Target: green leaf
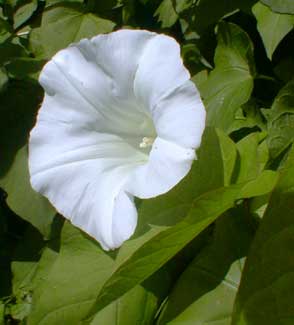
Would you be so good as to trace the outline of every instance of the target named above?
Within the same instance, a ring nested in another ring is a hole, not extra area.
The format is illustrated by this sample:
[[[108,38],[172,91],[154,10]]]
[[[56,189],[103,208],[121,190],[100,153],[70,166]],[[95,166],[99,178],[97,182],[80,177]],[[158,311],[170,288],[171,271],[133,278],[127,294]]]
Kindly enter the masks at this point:
[[[105,254],[94,241],[87,240],[79,230],[66,223],[62,233],[62,238],[61,251],[54,262],[52,267],[40,294],[36,301],[33,296],[33,307],[32,312],[29,316],[28,321],[29,324],[51,324],[66,323],[68,324],[77,323],[90,307],[100,283],[105,279],[110,271],[113,262],[111,257]]]
[[[13,25],[14,29],[17,29],[18,28],[26,22],[33,14],[37,8],[38,4],[38,2],[37,0],[33,0],[31,1],[24,1],[24,3],[21,3],[18,7],[13,16],[14,23]]]
[[[143,281],[162,266],[197,236],[202,231],[213,222],[222,214],[234,205],[235,201],[244,198],[266,194],[271,191],[275,183],[275,178],[267,174],[264,180],[258,178],[250,184],[242,184],[219,188],[206,193],[194,200],[192,205],[187,213],[185,218],[174,226],[160,233],[146,243],[140,248],[115,271],[107,281],[100,292],[95,304],[90,313],[92,315],[106,306],[110,303],[118,298],[135,286]]]
[[[280,14],[272,12],[270,8],[260,3],[257,3],[252,10],[257,20],[257,27],[260,34],[262,38],[266,51],[268,58],[272,60],[272,55],[280,42],[293,28],[294,24],[294,16],[292,15]]]
[[[217,36],[218,42],[217,48],[215,54],[215,68],[210,74],[207,81],[201,85],[200,90],[201,94],[204,98],[204,102],[207,109],[207,121],[208,125],[216,126],[222,129],[227,133],[232,132],[231,127],[234,120],[235,114],[240,107],[249,100],[253,87],[253,79],[255,72],[253,60],[253,46],[247,34],[236,25],[229,23],[222,22],[218,26]]]
[[[203,83],[207,81],[208,76],[208,72],[207,70],[203,70],[194,75],[191,79],[195,84],[198,87],[196,88],[200,88],[202,84]]]
[[[39,298],[43,291],[43,288],[46,287],[46,283],[49,276],[52,268],[54,264],[58,257],[60,248],[60,236],[62,227],[64,222],[64,218],[58,215],[56,215],[53,221],[50,234],[50,240],[46,242],[46,246],[44,248],[40,259],[36,267],[36,270],[31,284],[33,297],[33,302],[38,301]]]
[[[152,292],[147,290],[142,286],[136,286],[131,290],[123,297],[115,302],[111,304],[97,314],[93,320],[90,324],[92,325],[109,324],[121,325],[130,324],[152,324],[158,305],[157,299]],[[158,283],[159,287],[163,284]]]
[[[4,68],[0,67],[0,93],[4,91],[5,90],[8,83],[8,79],[9,81],[6,70]]]
[[[4,65],[8,63],[12,60],[17,57],[25,57],[28,55],[27,54],[23,47],[16,41],[7,40],[6,42],[0,44],[0,65]]]
[[[174,8],[172,0],[163,0],[158,8],[155,13],[154,16],[158,16],[158,19],[161,23],[162,28],[165,28],[170,27],[174,25],[178,19],[178,16]]]
[[[261,111],[257,101],[253,98],[252,98],[240,108],[236,111],[235,117],[233,122],[231,125],[230,130],[233,132],[243,129],[255,129],[265,130],[266,128],[263,115],[262,116]]]
[[[279,13],[290,14],[294,14],[294,2],[291,0],[261,0],[262,3],[270,7],[272,11]]]
[[[42,98],[41,88],[33,83],[13,81],[9,83],[8,89],[0,95],[0,100],[2,104],[0,108],[0,148],[2,153],[0,163],[0,186],[8,193],[7,202],[12,210],[21,217],[34,225],[40,232],[46,236],[49,230],[50,224],[55,213],[55,211],[45,198],[35,192],[31,187],[29,180],[27,150],[25,145],[28,138],[28,134],[34,123],[36,113],[40,102]]]
[[[271,109],[264,109],[263,112],[268,122],[267,126],[268,130],[268,134],[267,141],[270,152],[271,157],[275,158],[281,154],[294,140],[294,79],[287,84],[287,85],[282,88],[275,99]]]
[[[16,81],[10,81],[8,87],[0,96],[0,100],[1,104],[0,109],[0,148],[1,152],[0,169],[0,179],[4,176],[9,169],[13,161],[17,151],[27,143],[28,135],[31,128],[33,127],[36,114],[40,103],[42,99],[42,91],[41,87],[33,83]]]
[[[83,38],[89,38],[101,33],[106,33],[112,31],[115,25],[112,21],[103,19],[91,13],[86,12],[83,6],[79,4],[74,3],[70,4],[66,4],[58,6],[53,6],[46,9],[42,16],[41,27],[33,29],[30,35],[30,46],[33,53],[37,56],[43,58],[50,58],[58,51],[66,47],[72,43],[78,41]]]
[[[12,33],[12,29],[8,22],[5,20],[1,18],[0,19],[0,43],[2,43],[8,39],[11,35]]]
[[[0,305],[1,303],[1,299],[10,295],[12,290],[11,287],[11,276],[12,278],[10,265],[11,249],[12,244],[11,241],[11,236],[8,235],[8,221],[10,216],[7,208],[3,203],[3,193],[4,192],[0,191],[0,196],[1,194],[0,201]]]
[[[237,143],[238,157],[237,165],[235,170],[236,182],[239,183],[247,181],[251,179],[255,179],[259,175],[260,175],[267,163],[269,156],[267,145],[265,141],[263,141],[265,137],[265,133],[252,133],[242,139]]]
[[[31,305],[29,296],[25,296],[22,298],[20,298],[16,300],[16,303],[9,306],[9,316],[15,321],[20,322],[18,321],[23,321],[28,315],[30,311]]]
[[[65,0],[45,0],[46,4],[46,7],[52,6],[56,4],[65,3]],[[67,4],[69,2],[74,2],[81,3],[84,1],[82,0],[66,0]]]
[[[177,13],[180,13],[188,9],[191,9],[194,4],[194,1],[192,0],[175,0],[175,9]]]
[[[5,325],[5,319],[4,321],[5,311],[5,306],[0,300],[0,325]]]
[[[29,179],[28,162],[28,156],[27,147],[25,146],[19,150],[15,156],[13,164],[5,175],[0,178],[0,185],[8,194],[7,203],[12,210],[22,218],[33,225],[47,238],[49,234],[51,224],[56,211],[45,198],[33,190],[31,187]]]
[[[45,60],[39,60],[31,58],[16,58],[14,59],[13,59],[7,64],[5,66],[10,78],[19,79],[17,80],[29,79],[38,80],[39,74],[42,68],[46,62]]]
[[[26,231],[24,235],[21,239],[14,252],[11,265],[12,269],[13,277],[13,292],[16,296],[23,295],[23,293],[28,293],[32,288],[32,279],[36,270],[37,264],[40,257],[40,252],[44,245],[43,239],[40,233],[34,228],[30,226]]]
[[[243,205],[233,209],[217,220],[214,230],[212,242],[200,252],[178,279],[171,293],[159,319],[158,324],[193,324],[198,325],[214,323],[225,325],[230,325],[231,316],[234,302],[242,272],[244,258],[248,251],[254,233],[254,229],[249,221],[250,217]]]
[[[278,78],[284,82],[285,83],[289,82],[292,78],[293,80],[294,62],[294,57],[293,57],[290,52],[285,58],[284,58],[275,66],[274,71]]]
[[[106,280],[115,269],[124,259],[132,254],[137,247],[142,245],[142,238],[133,240],[124,245],[117,253],[113,252],[107,253],[102,250],[97,242],[88,237],[78,229],[66,223],[62,232],[60,253],[56,256],[47,256],[43,263],[41,274],[37,274],[38,279],[35,283],[41,287],[35,287],[35,292],[33,296],[33,308],[28,320],[28,324],[34,325],[35,324],[78,324],[85,316],[93,303],[100,289]],[[100,315],[96,315],[96,321],[106,320],[110,321],[114,315],[112,313],[114,309],[120,316],[121,320],[120,324],[126,324],[122,321],[124,320],[131,324],[133,319],[144,318],[151,319],[155,312],[158,304],[158,299],[156,291],[150,285],[143,288],[137,288],[127,296],[126,300],[120,301],[116,303],[107,310],[102,311]],[[124,315],[119,304],[126,305],[128,301],[132,301],[132,310],[124,311]],[[158,283],[156,279],[156,288],[161,283],[161,289],[165,280],[166,274]],[[47,274],[45,268],[49,267],[47,262],[52,263]],[[147,235],[147,238],[143,238],[143,242],[147,240],[149,235]],[[142,304],[146,298],[146,305]],[[146,310],[146,315],[144,316],[143,310]]]
[[[287,162],[286,167],[282,170],[280,178],[276,187],[271,197],[260,227],[254,240],[243,273],[241,283],[237,297],[232,325],[256,325],[265,324],[269,325],[286,324],[293,324],[294,318],[293,302],[294,298],[294,262],[293,257],[294,243],[293,239],[294,235],[294,221],[293,217],[294,201],[294,156],[292,151]]]
[[[202,35],[207,28],[209,26],[218,22],[222,17],[231,15],[240,9],[245,10],[249,10],[257,0],[236,0],[232,1],[224,0],[204,0],[198,1],[195,5],[195,0],[192,5],[190,3],[193,1],[181,0],[176,0],[177,4],[176,9],[177,12],[186,11],[184,13],[187,17],[194,29],[198,34]]]
[[[113,16],[113,9],[118,9],[121,5],[118,0],[97,1],[95,0],[88,0],[87,3],[87,7],[90,12],[95,13],[99,16],[101,15],[101,17],[109,17]]]

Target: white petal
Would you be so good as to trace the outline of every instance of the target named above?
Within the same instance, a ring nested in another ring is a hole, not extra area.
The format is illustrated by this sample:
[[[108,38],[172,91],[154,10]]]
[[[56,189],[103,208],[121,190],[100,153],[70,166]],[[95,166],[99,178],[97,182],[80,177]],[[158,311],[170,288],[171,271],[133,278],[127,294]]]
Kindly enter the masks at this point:
[[[130,129],[141,138],[143,134],[148,133],[149,129],[148,122],[146,125],[146,114],[139,110],[136,104],[131,97],[123,100],[116,96],[116,92],[113,79],[105,73],[95,61],[97,58],[90,56],[95,49],[94,44],[87,40],[84,40],[76,46],[70,47],[57,53],[49,63],[44,68],[40,77],[40,81],[46,92],[50,97],[45,99],[50,109],[40,112],[41,117],[45,114],[44,119],[57,119],[66,123],[78,123],[86,128],[91,124],[91,128],[96,124],[96,129],[101,132],[122,135],[130,133]],[[81,44],[88,45],[87,50],[80,51]],[[131,126],[136,124],[136,128]]]
[[[77,45],[81,49],[85,49],[86,54],[88,52],[87,48],[92,47],[92,57],[94,57],[96,62],[113,81],[113,94],[121,100],[134,98],[133,88],[134,80],[142,54],[151,39],[155,38],[157,34],[143,30],[122,30],[108,34],[99,36],[92,38],[90,42],[84,41]]]
[[[133,196],[122,191],[121,191],[116,198],[113,213],[113,219],[112,232],[114,244],[115,247],[119,247],[125,240],[129,239],[134,232],[137,224],[137,211],[134,203]]]
[[[128,168],[119,167],[115,169],[111,168],[101,173],[98,178],[87,187],[79,203],[75,208],[71,222],[75,225],[82,229],[91,236],[100,242],[101,245],[105,250],[114,249],[118,247],[133,234],[137,223],[137,215],[136,208],[131,197],[121,190],[122,185],[129,172]]]
[[[31,131],[29,163],[32,185],[35,190],[45,195],[62,215],[71,220],[73,224],[79,227],[98,240],[105,249],[116,248],[123,238],[127,238],[127,232],[117,232],[118,211],[114,213],[114,202],[130,172],[146,158],[144,154],[136,150],[116,135],[102,134],[89,130],[80,130],[78,126],[47,120],[39,120],[36,127]],[[123,203],[128,210],[124,210],[124,220],[128,222],[133,219],[134,207]],[[126,224],[125,229],[132,229],[134,222],[130,226]],[[114,217],[116,222],[112,223]],[[47,107],[43,106],[43,110]]]
[[[137,167],[131,174],[124,188],[131,194],[140,198],[150,198],[164,193],[168,191],[178,183],[188,173],[195,158],[195,152],[193,149],[185,148],[174,143],[160,138],[158,137],[154,142],[150,153],[148,162],[145,164]]]
[[[180,86],[171,93],[159,100],[153,109],[152,114],[155,126],[158,136],[162,138],[187,148],[198,148],[201,142],[201,138],[205,127],[205,115],[206,117],[205,109],[195,85],[191,81],[187,81],[184,85]]]
[[[153,107],[162,96],[171,92],[176,88],[191,78],[188,71],[184,66],[180,54],[180,48],[178,43],[173,38],[163,35],[158,35],[152,38],[145,47],[139,62],[138,68],[134,82],[134,87],[135,95],[144,106],[152,110]]]

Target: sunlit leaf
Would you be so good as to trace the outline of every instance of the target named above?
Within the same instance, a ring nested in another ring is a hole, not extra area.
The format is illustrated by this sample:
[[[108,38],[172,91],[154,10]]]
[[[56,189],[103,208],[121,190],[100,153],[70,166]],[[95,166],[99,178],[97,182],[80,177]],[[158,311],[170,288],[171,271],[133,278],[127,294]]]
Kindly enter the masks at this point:
[[[163,28],[170,27],[173,25],[174,25],[178,18],[178,16],[174,8],[172,0],[163,0],[158,8],[155,13],[155,16],[158,16],[158,19],[161,23],[161,25]]]
[[[23,24],[32,16],[38,5],[38,1],[37,0],[33,0],[31,1],[25,1],[25,2],[20,4],[14,14],[13,17],[14,22],[13,27],[16,29],[20,27]]]
[[[16,155],[13,163],[6,174],[0,178],[0,186],[8,193],[7,203],[14,212],[29,222],[37,228],[47,237],[49,233],[51,223],[55,214],[55,210],[46,199],[32,189],[29,179],[28,164],[28,158],[27,147],[25,146],[19,150]]]
[[[294,2],[291,0],[261,0],[261,2],[268,6],[274,11],[280,13],[290,14],[294,14]]]
[[[257,27],[260,34],[263,40],[264,45],[268,56],[270,60],[274,52],[280,42],[284,37],[287,34],[293,29],[294,25],[294,16],[292,15],[280,14],[272,12],[270,8],[258,2],[252,9],[255,16],[257,20]]]
[[[253,60],[253,46],[247,34],[239,27],[233,24],[223,22],[219,24],[217,33],[218,41],[218,45],[215,54],[215,69],[210,73],[207,81],[201,84],[200,90],[207,108],[207,124],[222,128],[225,132],[230,133],[236,111],[249,100],[253,87],[253,79],[255,72]]]
[[[238,157],[238,163],[235,172],[236,182],[244,182],[248,180],[256,178],[263,170],[267,162],[269,157],[268,148],[265,141],[263,141],[265,137],[265,133],[252,133],[242,139],[237,143]]]
[[[45,275],[45,268],[42,273],[46,280],[42,282],[38,274],[39,279],[37,283],[41,288],[34,288],[37,292],[37,296],[33,295],[33,309],[28,320],[29,324],[48,324],[65,322],[66,323],[77,323],[85,317],[89,309],[95,300],[97,293],[105,281],[109,276],[112,270],[127,256],[140,244],[140,240],[134,241],[117,254],[119,255],[104,252],[95,241],[86,236],[79,230],[67,223],[63,229],[61,243],[61,249],[59,254],[54,256],[49,257],[47,252],[46,262],[53,261],[52,265],[49,269],[49,274]],[[121,321],[126,320],[130,321],[133,319],[150,319],[155,314],[158,299],[154,290],[151,285],[150,289],[141,287],[136,289],[124,300],[113,305],[96,317],[96,321],[110,321],[116,313],[120,314]],[[133,308],[128,312],[123,315],[119,305],[127,303],[131,300]],[[141,313],[144,309],[147,312],[145,316]]]
[[[116,24],[111,21],[103,19],[91,13],[86,12],[84,7],[79,4],[71,3],[73,4],[66,4],[58,6],[53,6],[46,9],[42,16],[41,27],[33,29],[33,30],[30,36],[30,46],[35,55],[44,58],[51,58],[57,51],[66,47],[70,44],[84,38],[89,38],[101,33],[111,32]]]

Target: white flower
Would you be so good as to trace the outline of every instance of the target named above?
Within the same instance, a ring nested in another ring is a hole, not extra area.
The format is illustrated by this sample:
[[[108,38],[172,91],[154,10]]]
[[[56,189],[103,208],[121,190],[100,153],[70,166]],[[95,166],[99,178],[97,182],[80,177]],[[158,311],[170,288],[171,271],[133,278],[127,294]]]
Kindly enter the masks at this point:
[[[137,213],[132,196],[145,199],[157,196],[170,190],[188,173],[195,158],[195,149],[199,147],[205,123],[205,111],[198,92],[180,58],[180,48],[175,40],[167,36],[146,31],[122,30],[105,35],[100,35],[89,40],[85,39],[57,53],[45,66],[40,76],[40,82],[45,91],[45,97],[37,118],[37,122],[30,135],[29,152],[29,167],[32,187],[48,198],[58,211],[74,224],[96,239],[105,250],[117,248],[134,233],[137,222]]]

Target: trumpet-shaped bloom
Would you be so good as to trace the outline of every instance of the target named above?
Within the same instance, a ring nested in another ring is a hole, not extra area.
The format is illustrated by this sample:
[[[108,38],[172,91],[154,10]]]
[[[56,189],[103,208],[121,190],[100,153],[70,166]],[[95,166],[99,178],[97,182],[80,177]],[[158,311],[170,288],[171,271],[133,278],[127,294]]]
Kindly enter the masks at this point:
[[[170,190],[188,173],[195,158],[195,149],[199,147],[205,123],[205,111],[198,92],[181,60],[179,46],[175,40],[167,36],[146,31],[121,30],[117,32],[82,40],[57,53],[44,67],[40,76],[40,82],[46,92],[38,115],[36,124],[30,134],[29,153],[29,166],[32,186],[37,191],[45,195],[61,214],[98,241],[105,250],[117,248],[133,234],[137,223],[137,213],[133,198],[136,196],[143,199],[157,196]]]

